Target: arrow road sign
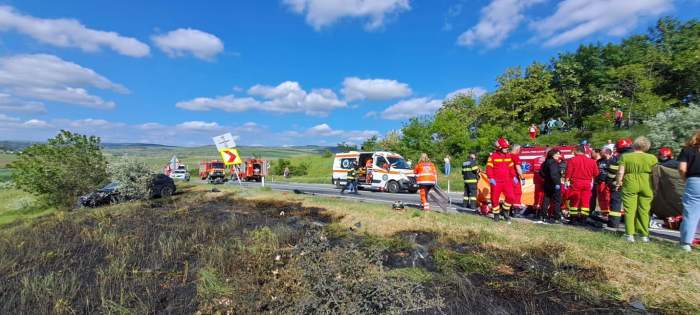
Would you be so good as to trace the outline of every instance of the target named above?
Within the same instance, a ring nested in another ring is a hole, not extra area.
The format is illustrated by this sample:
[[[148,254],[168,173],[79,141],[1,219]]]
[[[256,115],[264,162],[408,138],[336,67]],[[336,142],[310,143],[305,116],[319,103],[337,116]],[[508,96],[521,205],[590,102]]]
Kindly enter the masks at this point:
[[[237,150],[238,149],[225,148],[219,151],[226,166],[227,165],[237,165],[242,164],[242,160]]]

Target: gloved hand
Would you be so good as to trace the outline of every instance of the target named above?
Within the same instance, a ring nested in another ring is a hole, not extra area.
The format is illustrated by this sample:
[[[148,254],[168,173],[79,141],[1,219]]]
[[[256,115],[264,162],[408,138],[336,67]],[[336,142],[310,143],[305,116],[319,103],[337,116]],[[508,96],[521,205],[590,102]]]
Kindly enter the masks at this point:
[[[496,183],[495,179],[490,179],[488,180],[491,185],[495,186],[496,184]]]
[[[513,178],[513,183],[516,184],[518,184],[518,178],[516,177]]]
[[[560,190],[561,189],[560,185],[555,185],[554,189],[555,187],[555,190]]]

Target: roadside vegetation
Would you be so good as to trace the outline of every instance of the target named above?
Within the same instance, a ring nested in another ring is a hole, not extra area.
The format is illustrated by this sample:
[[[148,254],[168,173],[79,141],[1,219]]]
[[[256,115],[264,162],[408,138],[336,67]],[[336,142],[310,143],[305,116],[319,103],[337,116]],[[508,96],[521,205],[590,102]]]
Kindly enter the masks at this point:
[[[168,199],[130,202],[107,207],[56,213],[31,220],[18,221],[0,233],[0,313],[226,313],[392,313],[411,310],[421,313],[483,314],[514,313],[548,314],[569,312],[622,314],[641,310],[664,314],[695,314],[700,311],[700,255],[680,253],[667,243],[627,244],[618,235],[565,227],[516,223],[508,227],[477,216],[424,213],[410,209],[395,213],[389,206],[236,187],[180,184],[180,194]],[[223,192],[209,192],[214,186]]]

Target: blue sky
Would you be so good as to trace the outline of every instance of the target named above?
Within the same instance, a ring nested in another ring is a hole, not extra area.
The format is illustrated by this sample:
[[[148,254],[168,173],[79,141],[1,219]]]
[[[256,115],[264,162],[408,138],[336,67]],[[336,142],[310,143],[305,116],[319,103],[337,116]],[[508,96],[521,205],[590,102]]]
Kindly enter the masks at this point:
[[[506,67],[547,60],[582,43],[616,41],[629,34],[643,32],[661,16],[670,15],[684,20],[700,17],[700,0],[560,0],[486,0],[482,1],[348,0],[219,1],[196,2],[188,1],[0,1],[0,139],[45,140],[61,128],[98,135],[106,142],[142,142],[192,146],[211,143],[211,137],[228,131],[238,136],[241,145],[333,145],[341,141],[358,143],[370,135],[381,135],[400,126],[410,116],[432,114],[448,94],[465,90],[478,95],[495,88],[495,79]]]

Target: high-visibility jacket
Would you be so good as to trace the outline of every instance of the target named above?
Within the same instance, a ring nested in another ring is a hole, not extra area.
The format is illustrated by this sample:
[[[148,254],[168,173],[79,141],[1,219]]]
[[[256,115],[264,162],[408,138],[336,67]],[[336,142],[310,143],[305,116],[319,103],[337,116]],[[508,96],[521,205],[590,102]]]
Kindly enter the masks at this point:
[[[435,185],[437,182],[437,173],[436,168],[434,164],[430,162],[419,162],[416,166],[414,170],[416,177],[417,184],[421,185]]]
[[[353,168],[354,169],[350,169],[347,173],[347,181],[354,181],[356,177],[357,173],[357,171]]]
[[[593,178],[599,175],[598,166],[594,160],[588,157],[583,154],[576,154],[573,158],[569,159],[567,163],[566,178],[572,181],[583,181],[592,182]]]
[[[478,178],[479,174],[479,167],[476,162],[477,161],[472,160],[468,160],[462,163],[462,174],[464,182],[465,183],[469,184],[470,183],[477,183]]]
[[[490,179],[494,179],[498,182],[505,182],[507,181],[512,182],[513,178],[516,176],[513,158],[510,153],[503,153],[498,151],[491,153],[487,161],[486,170],[487,177]]]

